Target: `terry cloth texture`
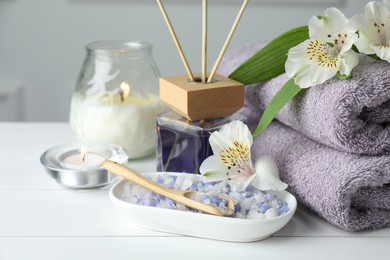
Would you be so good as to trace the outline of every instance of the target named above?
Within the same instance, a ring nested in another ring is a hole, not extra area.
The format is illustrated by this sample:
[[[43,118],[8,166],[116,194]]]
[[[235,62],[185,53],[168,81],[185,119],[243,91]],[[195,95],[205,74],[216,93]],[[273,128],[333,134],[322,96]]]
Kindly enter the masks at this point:
[[[390,154],[390,64],[385,61],[375,60],[362,54],[359,64],[353,71],[353,78],[346,80],[341,80],[334,78],[300,93],[293,101],[288,103],[277,115],[278,120],[310,138],[334,148],[352,153],[372,155],[385,154]],[[261,48],[265,43],[253,43],[228,52],[225,56],[220,66],[219,74],[228,75],[239,65]],[[264,110],[267,105],[272,98],[288,79],[285,74],[262,84],[257,84],[256,90],[252,91],[255,99],[256,97],[259,109]]]
[[[289,189],[298,199],[332,224],[349,231],[380,228],[390,226],[390,156],[385,153],[389,151],[389,128],[390,102],[388,101],[390,89],[389,82],[389,67],[387,63],[366,58],[361,58],[359,67],[355,68],[353,81],[330,80],[324,84],[312,88],[301,95],[283,109],[277,118],[282,122],[274,120],[266,130],[254,139],[252,150],[253,160],[262,155],[269,155],[275,160],[279,168],[281,179],[289,185]],[[241,110],[248,118],[248,125],[253,132],[264,109],[269,101],[286,80],[285,75],[263,84],[257,84],[246,87],[245,107]],[[263,45],[258,43],[249,45],[229,52],[222,61],[219,74],[228,75]],[[382,153],[378,155],[364,155]],[[367,70],[369,74],[363,75]]]
[[[369,229],[375,229],[390,226],[390,156],[385,155],[379,156],[367,156],[348,153],[333,149],[310,139],[289,127],[275,121],[261,134],[255,138],[252,148],[252,155],[254,160],[264,154],[273,157],[279,168],[281,179],[289,185],[289,189],[297,198],[301,202],[309,207],[331,223],[345,230],[354,231]],[[257,125],[256,112],[248,103],[242,111],[248,116],[248,124],[252,131]]]

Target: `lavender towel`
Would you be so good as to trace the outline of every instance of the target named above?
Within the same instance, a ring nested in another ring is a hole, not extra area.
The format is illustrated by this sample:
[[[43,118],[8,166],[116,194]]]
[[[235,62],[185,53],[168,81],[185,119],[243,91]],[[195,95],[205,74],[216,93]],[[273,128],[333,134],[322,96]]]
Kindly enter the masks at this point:
[[[388,62],[375,60],[365,56],[361,56],[359,65],[353,71],[353,78],[348,80],[331,79],[323,84],[318,85],[305,92],[298,95],[293,102],[289,102],[278,114],[277,119],[308,137],[312,139],[337,149],[353,153],[373,155],[390,153],[390,66]],[[218,72],[223,75],[228,75],[238,66],[262,47],[265,43],[257,43],[247,45],[229,52],[225,55]],[[286,75],[282,75],[263,84],[259,84],[253,90],[251,98],[257,100],[257,107],[263,111],[271,99],[287,80]]]
[[[366,229],[375,229],[390,226],[390,156],[366,156],[342,152],[328,147],[310,139],[289,127],[275,121],[260,135],[255,138],[252,150],[254,159],[262,155],[269,155],[275,160],[279,168],[281,179],[289,185],[289,190],[303,203],[331,223],[345,230],[354,231]],[[249,126],[253,129],[256,125],[258,119],[254,120],[257,116],[253,105],[247,104],[243,110],[249,117]]]

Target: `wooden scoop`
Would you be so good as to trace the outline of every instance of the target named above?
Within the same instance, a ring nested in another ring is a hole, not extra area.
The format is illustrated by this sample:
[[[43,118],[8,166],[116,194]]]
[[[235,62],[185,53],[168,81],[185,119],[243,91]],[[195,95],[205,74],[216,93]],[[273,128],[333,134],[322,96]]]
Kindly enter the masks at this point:
[[[176,190],[170,189],[159,184],[149,179],[142,176],[135,171],[131,169],[126,166],[112,161],[107,160],[103,162],[103,166],[109,171],[126,179],[147,189],[171,199],[184,205],[191,208],[196,209],[209,214],[220,216],[232,216],[234,213],[234,201],[229,197],[220,193],[218,196],[227,200],[227,204],[228,212],[222,212],[216,207],[202,203],[198,201],[191,199],[191,196],[198,194],[206,194],[200,192],[188,190]]]

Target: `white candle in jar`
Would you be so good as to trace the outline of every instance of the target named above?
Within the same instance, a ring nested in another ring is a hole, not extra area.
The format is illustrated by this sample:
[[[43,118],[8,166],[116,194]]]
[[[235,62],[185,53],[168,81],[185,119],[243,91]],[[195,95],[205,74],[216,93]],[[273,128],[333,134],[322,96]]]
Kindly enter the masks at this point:
[[[80,151],[75,150],[70,152],[60,159],[60,163],[65,167],[71,169],[85,169],[97,167],[101,166],[103,162],[106,159],[101,155],[96,153],[88,152],[85,146],[81,147]]]
[[[144,156],[154,152],[156,143],[156,115],[166,111],[166,107],[156,94],[138,95],[130,92],[130,95],[126,97],[126,91],[120,90],[114,93],[106,92],[100,92],[94,95],[83,96],[82,94],[74,93],[71,104],[70,123],[77,137],[81,141],[96,141],[116,144],[125,148],[129,153],[129,158],[135,158]]]

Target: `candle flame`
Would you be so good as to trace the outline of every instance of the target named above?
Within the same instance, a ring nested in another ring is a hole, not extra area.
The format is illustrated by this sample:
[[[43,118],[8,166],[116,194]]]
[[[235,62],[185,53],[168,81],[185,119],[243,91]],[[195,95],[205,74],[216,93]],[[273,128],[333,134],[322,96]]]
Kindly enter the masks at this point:
[[[120,92],[121,102],[125,101],[123,100],[125,99],[129,96],[130,90],[131,89],[129,84],[125,82],[122,82],[120,85]]]
[[[87,155],[87,150],[85,146],[82,146],[80,150],[80,154],[83,162],[85,161],[86,153]]]

